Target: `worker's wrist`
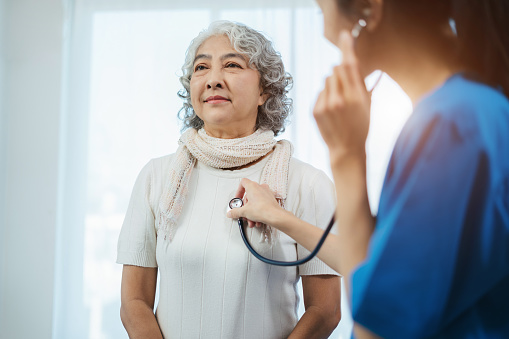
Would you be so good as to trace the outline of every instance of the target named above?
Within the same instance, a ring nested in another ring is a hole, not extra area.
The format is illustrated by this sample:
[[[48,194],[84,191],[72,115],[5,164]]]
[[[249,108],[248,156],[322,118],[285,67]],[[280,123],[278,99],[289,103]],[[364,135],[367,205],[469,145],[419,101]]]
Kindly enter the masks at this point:
[[[366,155],[365,148],[360,148],[356,149],[350,148],[352,149],[338,149],[330,150],[329,156],[331,167],[339,168],[352,165],[353,164],[366,163]]]
[[[275,227],[276,228],[285,233],[289,232],[288,231],[291,226],[291,219],[296,218],[293,213],[282,208],[281,208],[273,215],[272,220],[271,226]]]

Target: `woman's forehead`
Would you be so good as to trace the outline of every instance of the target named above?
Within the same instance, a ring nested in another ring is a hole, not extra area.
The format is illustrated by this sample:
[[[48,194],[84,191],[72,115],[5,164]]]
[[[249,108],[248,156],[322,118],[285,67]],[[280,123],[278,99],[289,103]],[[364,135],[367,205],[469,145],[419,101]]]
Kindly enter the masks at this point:
[[[196,55],[203,54],[208,54],[216,56],[226,54],[237,54],[242,55],[245,60],[246,56],[239,52],[235,50],[231,43],[229,38],[225,35],[216,35],[210,37],[203,42],[197,50]]]

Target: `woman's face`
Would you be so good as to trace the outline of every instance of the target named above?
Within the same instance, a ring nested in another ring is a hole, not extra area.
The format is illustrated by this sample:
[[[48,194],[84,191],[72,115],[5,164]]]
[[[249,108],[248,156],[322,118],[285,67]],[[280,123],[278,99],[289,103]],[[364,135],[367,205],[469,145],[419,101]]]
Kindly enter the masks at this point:
[[[260,75],[258,71],[249,67],[247,57],[233,49],[228,38],[224,36],[213,36],[205,41],[199,48],[196,54],[190,85],[191,102],[196,113],[204,122],[204,129],[209,135],[220,138],[236,138],[249,135],[254,132],[259,106],[266,102],[260,86]]]
[[[351,31],[354,25],[354,21],[348,17],[340,10],[336,0],[316,0],[317,4],[321,9],[324,19],[324,34],[325,38],[338,47],[338,40],[340,31],[345,30]]]
[[[341,31],[346,30],[351,33],[357,21],[361,17],[353,15],[349,12],[346,12],[339,7],[337,0],[315,0],[323,12],[324,22],[324,36],[332,43],[339,48],[339,36]],[[373,52],[379,44],[380,39],[375,38],[372,32],[368,35],[366,30],[357,40],[355,44],[355,53],[359,63],[360,71],[362,76],[365,77],[376,69],[374,62],[376,61],[374,57],[378,58],[380,54]]]

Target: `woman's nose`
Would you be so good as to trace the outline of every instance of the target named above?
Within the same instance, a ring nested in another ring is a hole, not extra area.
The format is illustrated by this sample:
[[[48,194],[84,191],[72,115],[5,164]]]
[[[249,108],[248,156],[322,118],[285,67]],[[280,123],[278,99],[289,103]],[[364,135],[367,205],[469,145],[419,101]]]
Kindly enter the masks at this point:
[[[214,71],[209,72],[209,77],[207,80],[207,87],[208,89],[217,88],[223,88],[224,86],[224,80],[221,72],[220,71],[216,71],[212,70]]]
[[[210,80],[209,82],[208,80],[207,87],[208,89],[217,88],[223,88],[223,86],[221,82],[216,80]]]

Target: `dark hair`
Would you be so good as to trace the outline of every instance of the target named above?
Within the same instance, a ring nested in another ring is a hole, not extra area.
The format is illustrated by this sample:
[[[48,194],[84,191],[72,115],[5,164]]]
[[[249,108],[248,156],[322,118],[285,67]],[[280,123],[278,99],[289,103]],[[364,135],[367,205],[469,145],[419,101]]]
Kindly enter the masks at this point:
[[[484,82],[490,85],[502,88],[506,96],[509,96],[509,0],[385,0],[385,11],[404,13],[403,19],[406,26],[404,31],[419,30],[428,41],[427,42],[441,52],[445,54],[457,53],[458,60],[465,66],[467,70],[472,72]],[[357,16],[362,16],[362,9],[369,7],[369,0],[336,0],[337,6],[348,15]],[[456,38],[444,35],[443,25],[448,25],[452,18],[457,34]]]
[[[506,96],[509,96],[509,0],[452,0],[451,15],[455,22],[458,39],[460,56],[466,63],[468,67],[479,75],[483,81],[493,86],[501,86]]]

